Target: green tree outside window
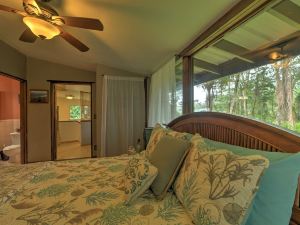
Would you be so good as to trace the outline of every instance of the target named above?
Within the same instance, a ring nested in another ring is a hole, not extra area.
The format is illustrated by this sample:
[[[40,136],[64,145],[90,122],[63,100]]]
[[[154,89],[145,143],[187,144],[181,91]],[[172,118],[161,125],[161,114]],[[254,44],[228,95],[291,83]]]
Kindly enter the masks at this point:
[[[78,105],[74,105],[76,106],[70,106],[70,120],[80,120],[81,118],[81,107]]]

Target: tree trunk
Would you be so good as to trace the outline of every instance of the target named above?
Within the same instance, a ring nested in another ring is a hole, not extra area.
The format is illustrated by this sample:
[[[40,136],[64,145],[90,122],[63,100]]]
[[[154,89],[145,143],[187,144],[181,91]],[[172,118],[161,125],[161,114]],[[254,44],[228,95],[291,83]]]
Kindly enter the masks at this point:
[[[213,102],[214,96],[213,87],[214,83],[215,82],[212,81],[208,82],[203,85],[206,90],[206,106],[208,110],[208,111],[212,111],[213,109]]]
[[[292,75],[289,71],[289,66],[291,59],[288,58],[274,64],[275,69],[276,85],[276,101],[278,106],[277,115],[277,120],[279,124],[280,125],[291,128],[294,128],[295,123],[293,113],[293,80]]]
[[[233,77],[235,78],[234,82],[235,80],[234,85],[235,83],[234,89],[234,93],[232,99],[230,103],[230,107],[229,111],[230,115],[231,113],[232,115],[235,109],[236,103],[238,96],[238,90],[240,78],[240,74],[238,74]]]

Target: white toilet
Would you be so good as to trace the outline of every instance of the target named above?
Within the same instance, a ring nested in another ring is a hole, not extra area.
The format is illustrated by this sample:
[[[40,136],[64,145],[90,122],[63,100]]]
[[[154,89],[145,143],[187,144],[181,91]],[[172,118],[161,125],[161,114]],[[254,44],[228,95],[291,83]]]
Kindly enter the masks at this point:
[[[10,157],[9,162],[15,163],[19,163],[20,161],[20,133],[18,132],[12,132],[14,133],[10,133],[11,141],[12,145],[6,146],[3,150],[4,154],[5,154]]]

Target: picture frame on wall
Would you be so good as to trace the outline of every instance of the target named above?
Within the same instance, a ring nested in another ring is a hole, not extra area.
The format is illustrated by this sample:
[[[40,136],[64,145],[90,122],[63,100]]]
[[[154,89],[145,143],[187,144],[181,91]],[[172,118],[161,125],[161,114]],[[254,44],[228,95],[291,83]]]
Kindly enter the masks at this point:
[[[35,89],[31,89],[29,93],[30,104],[31,103],[48,103],[49,101],[49,94],[48,90],[41,90]]]

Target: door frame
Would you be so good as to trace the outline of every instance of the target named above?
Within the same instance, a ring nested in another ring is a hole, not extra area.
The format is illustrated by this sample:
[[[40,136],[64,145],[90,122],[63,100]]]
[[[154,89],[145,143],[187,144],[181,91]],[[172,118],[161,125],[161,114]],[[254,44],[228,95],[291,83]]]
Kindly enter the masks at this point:
[[[94,104],[93,97],[94,99],[93,93],[94,89],[93,84],[95,82],[74,81],[68,81],[52,80],[48,80],[50,83],[50,100],[51,120],[51,160],[53,161],[57,161],[57,138],[56,111],[56,106],[55,85],[57,84],[78,85],[89,85],[91,89],[91,158],[97,157],[94,153],[95,145],[93,132],[94,130],[94,118],[95,120],[94,113]]]
[[[27,81],[24,79],[8,74],[4,72],[0,71],[0,76],[2,76],[10,78],[16,80],[20,82],[20,99],[19,97],[20,105],[20,139],[21,137],[20,144],[21,142],[20,160],[21,164],[25,164],[28,162],[27,141]]]

